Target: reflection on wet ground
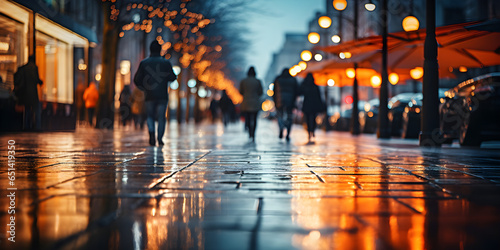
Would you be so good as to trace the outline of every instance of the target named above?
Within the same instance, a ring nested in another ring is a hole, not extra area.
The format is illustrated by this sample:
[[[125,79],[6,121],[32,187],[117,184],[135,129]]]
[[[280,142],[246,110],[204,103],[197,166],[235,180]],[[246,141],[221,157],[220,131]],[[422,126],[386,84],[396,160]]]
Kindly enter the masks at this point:
[[[8,241],[7,226],[0,233],[0,242],[3,249],[228,249],[500,249],[500,149],[468,149],[452,148],[432,149],[418,148],[417,141],[377,140],[372,134],[354,137],[347,133],[318,131],[315,144],[307,144],[306,134],[301,127],[295,126],[291,143],[278,140],[276,123],[260,121],[256,143],[250,143],[241,123],[224,128],[220,124],[186,125],[169,124],[163,148],[147,146],[146,131],[123,129],[112,131],[81,129],[74,133],[22,133],[1,135],[0,167],[0,225],[10,224],[9,203],[8,159],[7,140],[15,140],[16,170],[15,243]]]

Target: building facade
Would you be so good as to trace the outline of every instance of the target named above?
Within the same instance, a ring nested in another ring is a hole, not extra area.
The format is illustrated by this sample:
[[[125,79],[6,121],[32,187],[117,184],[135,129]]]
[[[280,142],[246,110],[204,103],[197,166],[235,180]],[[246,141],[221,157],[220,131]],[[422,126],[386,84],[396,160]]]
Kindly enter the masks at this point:
[[[285,36],[285,40],[282,47],[278,52],[274,53],[271,62],[264,79],[265,83],[264,85],[267,86],[274,81],[275,78],[281,73],[284,68],[289,68],[296,64],[300,59],[300,54],[302,50],[312,47],[312,45],[308,42],[306,34],[288,33]]]
[[[89,59],[93,56],[88,52],[98,44],[96,32],[86,26],[75,22],[73,18],[63,12],[71,10],[65,5],[66,1],[34,1],[20,0],[14,1],[0,0],[0,61],[0,75],[3,79],[1,104],[2,116],[3,121],[0,125],[1,131],[22,130],[22,109],[16,109],[11,93],[13,86],[13,76],[19,66],[24,65],[28,60],[28,55],[35,55],[40,77],[43,82],[38,91],[42,109],[42,130],[74,130],[76,125],[75,89],[78,81],[89,82]],[[90,11],[90,6],[97,7],[99,2],[86,1],[86,8],[79,10],[83,12]],[[83,1],[68,1],[74,3]]]

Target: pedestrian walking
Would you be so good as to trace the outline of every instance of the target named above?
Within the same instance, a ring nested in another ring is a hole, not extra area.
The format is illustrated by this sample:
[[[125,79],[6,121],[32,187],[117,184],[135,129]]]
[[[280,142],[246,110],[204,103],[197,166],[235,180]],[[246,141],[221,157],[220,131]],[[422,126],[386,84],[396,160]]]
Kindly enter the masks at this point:
[[[244,112],[245,122],[248,126],[248,130],[251,141],[255,141],[255,134],[257,123],[257,118],[258,112],[261,108],[261,104],[260,99],[263,93],[262,85],[260,80],[256,79],[256,73],[254,67],[250,67],[247,74],[247,77],[240,82],[240,87],[239,91],[243,96],[243,100],[241,104],[241,111]]]
[[[38,68],[35,62],[35,56],[31,55],[29,58],[28,63],[18,68],[17,72],[14,75],[14,92],[17,99],[19,105],[24,105],[25,110],[24,113],[24,129],[30,130],[34,129],[37,130],[41,130],[41,107],[39,99],[38,90],[38,85],[42,85],[43,83],[39,77]]]
[[[156,145],[156,138],[158,139],[158,143],[160,146],[164,144],[162,140],[165,130],[166,120],[166,113],[168,102],[168,96],[169,82],[176,80],[177,78],[172,68],[171,64],[168,60],[161,56],[161,46],[155,39],[150,46],[150,57],[141,61],[141,62],[134,78],[134,82],[138,88],[145,92],[145,102],[149,135],[149,144],[152,146]],[[156,135],[155,134],[155,120],[158,120],[158,125]]]
[[[210,103],[209,108],[211,115],[211,119],[212,123],[216,123],[215,122],[217,118],[217,114],[219,109],[219,102],[213,97]]]
[[[221,99],[219,101],[219,105],[222,115],[222,119],[224,126],[227,126],[230,121],[231,121],[231,117],[234,112],[234,105],[232,101],[227,94],[225,90],[222,93]]]
[[[144,92],[140,90],[140,89],[136,87],[132,92],[131,99],[132,107],[131,105],[131,110],[135,129],[141,128],[139,129],[143,130],[144,124],[146,120],[146,114],[144,105],[145,97]]]
[[[119,112],[120,114],[120,118],[122,126],[126,126],[127,123],[132,119],[131,104],[132,104],[131,99],[132,93],[130,87],[130,85],[125,85],[120,94],[119,100],[120,104]]]
[[[85,108],[84,101],[83,97],[85,89],[86,89],[84,84],[80,77],[79,78],[75,94],[75,100],[77,115],[77,119],[79,123],[85,121]]]
[[[311,143],[311,139],[315,137],[316,122],[316,118],[318,113],[326,111],[325,106],[321,98],[319,87],[315,83],[314,76],[309,72],[306,77],[302,83],[299,88],[299,94],[304,96],[302,108],[303,113],[306,121],[308,134],[308,139]]]
[[[284,68],[280,76],[275,79],[274,84],[275,95],[273,96],[277,110],[278,121],[279,127],[279,139],[283,138],[283,134],[285,129],[287,130],[286,139],[288,141],[290,140],[290,136],[293,119],[293,110],[295,107],[295,102],[298,92],[298,84],[296,79],[290,75],[288,68]]]
[[[99,97],[99,93],[95,83],[91,82],[89,86],[85,89],[85,91],[83,95],[83,98],[85,102],[85,106],[87,110],[87,118],[90,126],[94,128],[94,121],[93,123],[94,118],[95,108],[96,108]]]

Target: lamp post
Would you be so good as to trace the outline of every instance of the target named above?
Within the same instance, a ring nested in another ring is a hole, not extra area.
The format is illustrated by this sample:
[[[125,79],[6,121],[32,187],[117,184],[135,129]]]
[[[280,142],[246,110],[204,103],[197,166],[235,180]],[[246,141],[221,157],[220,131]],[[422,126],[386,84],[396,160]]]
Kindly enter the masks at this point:
[[[426,146],[439,147],[441,144],[439,140],[439,114],[438,109],[439,105],[438,94],[438,87],[439,79],[437,55],[437,43],[435,31],[435,7],[436,3],[435,0],[426,0],[426,37],[424,45],[424,64],[423,87],[423,95],[421,129],[419,140],[420,146]]]
[[[382,8],[381,12],[382,24],[382,43],[383,41],[382,49],[382,69],[381,76],[382,80],[380,88],[379,101],[379,110],[378,123],[377,138],[390,138],[389,122],[388,117],[388,90],[387,57],[388,52],[387,41],[388,34],[387,19],[388,11],[387,0],[382,0]]]
[[[328,44],[328,31],[327,29],[331,26],[332,22],[331,18],[327,16],[322,16],[318,18],[318,25],[320,26],[321,30],[321,35],[315,32],[310,32],[308,36],[309,43],[316,44],[320,42],[321,42],[322,46],[326,47]],[[329,87],[331,84],[329,81],[329,83],[325,85],[325,92],[324,90],[325,98],[325,102],[327,109],[329,105]],[[316,61],[318,56],[316,53],[315,57]],[[327,58],[327,54],[326,53],[325,58],[326,59]]]
[[[358,106],[359,100],[358,81],[355,73],[353,81],[353,91],[352,95],[353,99],[353,103],[350,128],[351,134],[356,135],[360,134],[359,115],[358,117],[359,110]],[[354,0],[354,7],[353,32],[353,40],[358,40],[358,12],[359,0]],[[334,0],[333,3],[334,8],[340,12],[346,8],[347,4],[346,0]],[[339,14],[339,33],[341,33],[342,25],[341,27],[342,21],[341,22],[342,16]],[[358,65],[357,63],[354,63],[354,71],[356,72]]]
[[[351,119],[351,134],[356,135],[360,134],[359,115],[359,109],[358,105],[359,101],[359,95],[358,86],[357,73],[354,78],[353,85],[353,105]],[[358,39],[358,8],[359,2],[360,1],[356,0],[354,2],[354,35],[353,39],[356,40]],[[356,71],[358,67],[358,63],[354,63],[354,70]]]

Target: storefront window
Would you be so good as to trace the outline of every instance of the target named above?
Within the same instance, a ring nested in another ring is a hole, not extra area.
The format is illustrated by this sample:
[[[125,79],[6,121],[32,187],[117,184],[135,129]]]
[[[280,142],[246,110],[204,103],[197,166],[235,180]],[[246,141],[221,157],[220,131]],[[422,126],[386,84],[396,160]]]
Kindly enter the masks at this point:
[[[13,88],[13,76],[17,69],[17,67],[23,65],[24,52],[22,44],[23,39],[23,25],[7,17],[0,15],[0,75],[1,79],[0,84],[0,89],[7,92],[11,91]]]
[[[41,32],[37,31],[36,38],[36,63],[39,69],[39,73],[40,77],[44,83],[40,92],[40,100],[44,101],[70,104],[73,103],[73,81],[72,77],[73,53],[72,46],[47,35]]]

